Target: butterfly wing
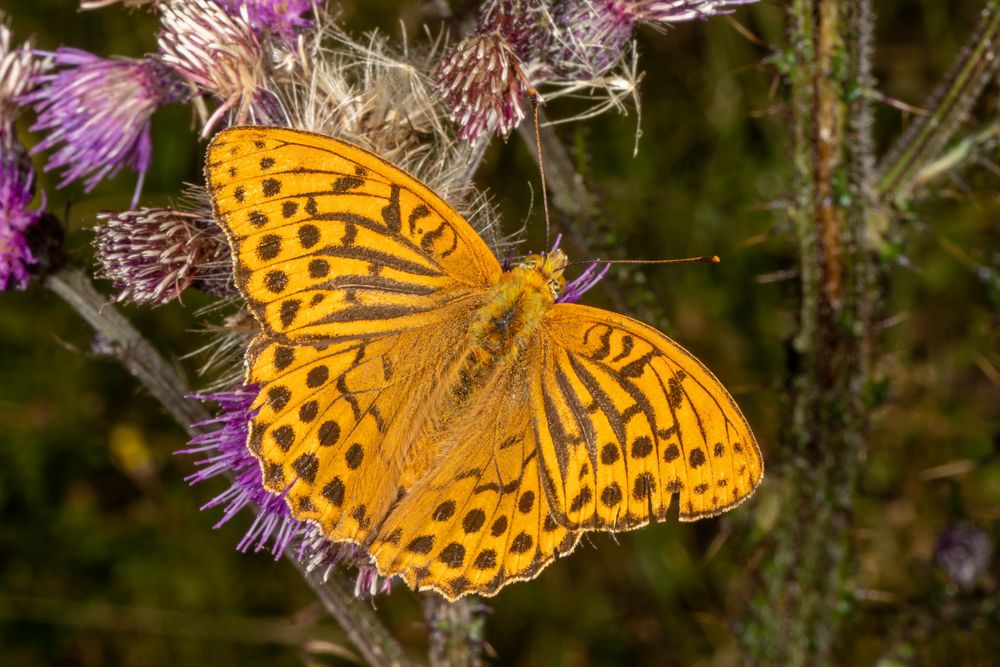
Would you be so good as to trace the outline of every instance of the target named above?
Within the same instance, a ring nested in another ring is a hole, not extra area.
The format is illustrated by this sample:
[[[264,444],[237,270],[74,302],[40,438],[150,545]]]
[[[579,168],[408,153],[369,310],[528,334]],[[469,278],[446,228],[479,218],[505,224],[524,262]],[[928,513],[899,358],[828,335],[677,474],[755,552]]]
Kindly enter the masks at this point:
[[[405,430],[433,389],[443,361],[450,354],[485,286],[494,283],[502,270],[484,242],[456,211],[413,177],[357,146],[323,136],[281,128],[249,127],[220,131],[208,149],[206,175],[218,222],[228,235],[233,252],[235,282],[261,326],[262,334],[247,352],[247,382],[261,386],[247,444],[261,462],[265,486],[286,496],[295,518],[318,522],[331,539],[363,540],[379,523],[398,493],[400,430]]]
[[[537,449],[531,424],[529,371],[535,360],[528,358],[506,369],[463,415],[461,422],[451,429],[453,439],[430,478],[411,490],[391,511],[370,549],[382,575],[401,575],[412,588],[433,589],[452,600],[469,593],[492,595],[509,582],[533,578],[555,559],[574,550],[580,534],[562,527],[552,516],[542,485]]]
[[[434,330],[418,329],[381,337],[346,341],[325,346],[287,345],[262,336],[248,349],[248,383],[263,387],[252,406],[255,414],[250,423],[248,448],[260,460],[264,486],[274,493],[284,495],[296,519],[317,523],[329,539],[363,542],[378,525],[399,494],[400,462],[399,449],[411,424],[418,421],[423,404],[440,382],[441,364],[455,354],[451,341],[460,334],[460,313],[444,312]]]
[[[570,529],[626,530],[644,525],[652,518],[663,521],[673,495],[679,495],[681,521],[716,515],[747,500],[761,480],[764,469],[758,445],[740,410],[724,387],[696,358],[657,330],[622,315],[576,304],[557,304],[545,315],[540,368],[532,392],[534,422],[546,495],[557,519]]]
[[[416,179],[364,149],[330,137],[284,128],[237,127],[217,133],[208,149],[206,175],[218,222],[227,233],[233,250],[235,282],[267,335],[286,343],[324,343],[382,335],[435,323],[440,308],[468,297],[495,282],[502,269],[479,235],[456,211]]]

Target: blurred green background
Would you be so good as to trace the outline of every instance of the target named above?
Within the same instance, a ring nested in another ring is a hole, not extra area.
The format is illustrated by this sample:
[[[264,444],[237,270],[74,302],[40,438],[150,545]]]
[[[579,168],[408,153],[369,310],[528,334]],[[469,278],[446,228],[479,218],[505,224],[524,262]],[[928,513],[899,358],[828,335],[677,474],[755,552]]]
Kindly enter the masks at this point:
[[[642,131],[639,155],[632,156],[637,117],[612,114],[560,129],[592,191],[599,197],[614,241],[633,259],[718,254],[724,261],[718,266],[628,268],[610,275],[641,313],[665,313],[655,323],[701,358],[735,394],[764,449],[769,475],[753,500],[723,518],[682,525],[672,522],[617,536],[595,535],[532,582],[512,585],[490,601],[486,635],[502,665],[742,665],[738,636],[769,553],[765,539],[780,507],[782,419],[787,411],[785,351],[796,322],[795,242],[780,214],[790,178],[788,120],[778,73],[765,61],[775,50],[750,41],[725,18],[679,25],[665,33],[640,30]],[[241,555],[233,551],[250,515],[213,532],[218,513],[197,508],[223,488],[222,482],[187,488],[191,459],[171,454],[184,445],[185,435],[121,367],[90,354],[92,331],[54,295],[36,287],[0,297],[0,663],[8,665],[257,665],[342,664],[324,652],[325,643],[348,644],[292,568],[265,555]],[[997,613],[962,611],[997,595],[996,566],[970,590],[958,590],[933,560],[934,541],[939,532],[964,518],[989,531],[994,542],[1000,517],[998,290],[987,269],[1000,263],[997,168],[987,163],[939,183],[935,195],[901,226],[906,265],[891,268],[881,367],[891,398],[876,414],[857,507],[858,596],[845,602],[853,614],[837,656],[845,664],[935,664],[946,661],[986,664],[999,648]],[[966,38],[982,3],[977,0],[876,0],[875,74],[882,94],[916,105],[923,104]],[[4,1],[18,38],[34,35],[38,47],[74,46],[103,55],[137,56],[154,49],[155,15],[115,8],[80,14],[69,0]],[[145,205],[169,203],[185,181],[199,181],[201,150],[188,109],[177,106],[154,117],[154,165],[146,181]],[[538,171],[517,135],[491,147],[478,181],[494,195],[510,232],[529,214]],[[95,212],[128,207],[135,176],[125,173],[86,196],[76,187],[55,193],[52,175],[41,178],[52,210],[66,220],[70,252],[88,265]],[[183,302],[154,310],[125,309],[161,350],[182,357],[210,340],[201,330],[218,316],[195,314],[206,300],[189,291]],[[354,34],[377,27],[398,38],[401,15],[412,42],[419,39],[419,2],[344,2],[341,22]],[[427,643],[418,596],[402,588],[371,601],[402,642],[416,649]],[[764,42],[780,50],[785,35],[782,3],[766,1],[737,11],[733,18]],[[912,117],[883,103],[876,108],[876,136],[883,151]],[[995,84],[977,110],[980,119],[997,113]],[[177,361],[193,379],[200,360],[196,356]],[[598,288],[584,302],[606,306]],[[530,229],[541,227],[537,195]],[[910,633],[918,623],[928,627],[916,642]],[[572,108],[553,104],[553,115]]]

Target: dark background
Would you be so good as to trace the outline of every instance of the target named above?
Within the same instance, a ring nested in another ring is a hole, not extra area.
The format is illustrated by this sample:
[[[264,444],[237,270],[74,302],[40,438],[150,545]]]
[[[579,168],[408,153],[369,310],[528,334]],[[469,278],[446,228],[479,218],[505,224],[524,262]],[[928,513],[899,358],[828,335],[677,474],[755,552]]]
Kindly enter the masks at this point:
[[[725,517],[692,524],[668,523],[617,536],[595,535],[532,582],[513,584],[491,601],[486,635],[503,665],[741,665],[738,637],[757,588],[757,572],[771,557],[764,539],[780,511],[782,419],[787,411],[785,347],[796,326],[795,244],[781,213],[790,173],[784,90],[768,57],[780,57],[785,35],[781,2],[766,2],[738,11],[736,20],[774,48],[753,44],[723,18],[639,32],[643,136],[638,157],[631,157],[637,117],[612,114],[560,129],[625,254],[632,259],[718,254],[721,265],[630,268],[610,274],[639,312],[666,313],[658,325],[702,359],[732,391],[753,427],[770,466],[757,496]],[[218,513],[197,508],[223,488],[221,481],[191,489],[181,479],[192,470],[191,459],[171,454],[184,445],[185,435],[121,367],[90,355],[91,330],[55,296],[37,287],[0,297],[0,662],[9,665],[256,665],[339,664],[322,653],[322,641],[348,645],[292,567],[263,555],[241,555],[233,551],[250,515],[213,532]],[[858,591],[837,660],[858,665],[904,654],[917,663],[986,661],[999,642],[979,620],[939,623],[934,610],[957,595],[996,595],[995,574],[960,594],[932,558],[938,532],[965,518],[995,534],[1000,508],[998,440],[998,290],[982,267],[998,263],[998,179],[985,164],[942,181],[905,226],[904,265],[892,268],[881,372],[888,381],[890,400],[876,414],[855,515]],[[881,93],[918,106],[923,104],[970,32],[981,1],[879,0],[874,71]],[[138,56],[155,48],[155,15],[115,8],[80,14],[68,0],[3,0],[18,39],[32,35],[43,49],[67,44],[103,55]],[[198,181],[202,149],[187,107],[160,110],[154,118],[154,159],[143,204],[168,204],[186,181]],[[536,167],[518,136],[494,142],[478,179],[494,195],[510,232],[524,221],[536,192],[530,237],[537,246],[541,228]],[[41,178],[51,210],[66,219],[69,249],[91,266],[90,227],[98,210],[127,208],[135,178],[127,172],[86,196],[75,186],[57,193],[52,175]],[[217,317],[195,313],[208,300],[189,290],[182,304],[126,311],[159,348],[181,357],[209,341],[203,329]],[[412,41],[420,39],[417,2],[345,2],[341,21],[354,35],[377,26],[398,37],[401,14]],[[401,586],[373,603],[399,638],[416,649],[427,641],[418,597]],[[907,113],[879,104],[876,133],[882,151],[908,122]],[[911,618],[937,624],[924,642],[909,648],[901,634]],[[981,120],[995,116],[995,86],[976,112]],[[177,361],[195,379],[199,357]],[[607,305],[599,288],[584,303]]]

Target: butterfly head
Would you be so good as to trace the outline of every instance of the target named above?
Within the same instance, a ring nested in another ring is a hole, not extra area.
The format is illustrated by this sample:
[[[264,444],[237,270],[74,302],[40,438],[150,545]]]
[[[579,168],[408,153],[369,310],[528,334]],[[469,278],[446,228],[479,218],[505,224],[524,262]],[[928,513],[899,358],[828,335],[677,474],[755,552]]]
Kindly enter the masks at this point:
[[[547,253],[528,255],[518,267],[526,269],[537,271],[542,277],[551,290],[553,299],[557,298],[564,288],[566,283],[563,272],[568,263],[568,258],[564,252],[557,248]]]

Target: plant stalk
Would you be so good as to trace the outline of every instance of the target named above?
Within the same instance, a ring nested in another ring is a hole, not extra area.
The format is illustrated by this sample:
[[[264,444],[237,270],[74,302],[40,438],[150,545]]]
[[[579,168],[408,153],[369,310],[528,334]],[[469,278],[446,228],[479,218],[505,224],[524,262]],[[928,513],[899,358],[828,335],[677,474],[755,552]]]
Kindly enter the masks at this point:
[[[774,555],[764,574],[765,597],[756,606],[744,639],[755,664],[828,665],[846,617],[844,601],[850,598],[853,561],[851,540],[853,501],[857,491],[857,472],[864,453],[869,420],[864,399],[873,348],[873,313],[879,300],[874,278],[876,265],[868,240],[874,212],[871,118],[867,99],[856,90],[871,87],[869,52],[873,23],[868,0],[793,0],[789,6],[790,36],[794,58],[790,76],[793,123],[793,203],[789,213],[797,235],[802,290],[799,329],[793,343],[794,371],[790,380],[792,409],[781,463],[785,484],[781,515],[774,533]]]
[[[1000,0],[988,0],[981,14],[979,23],[943,82],[933,94],[929,103],[930,113],[916,120],[900,138],[879,166],[877,181],[878,197],[883,203],[904,206],[918,188],[937,172],[924,174],[925,168],[938,162],[947,143],[956,132],[989,81],[1000,68]]]

